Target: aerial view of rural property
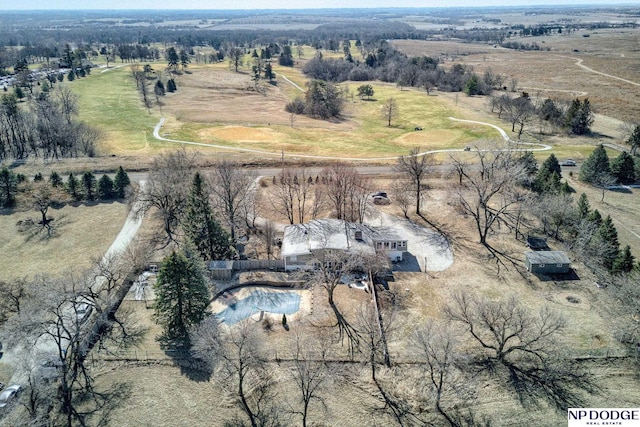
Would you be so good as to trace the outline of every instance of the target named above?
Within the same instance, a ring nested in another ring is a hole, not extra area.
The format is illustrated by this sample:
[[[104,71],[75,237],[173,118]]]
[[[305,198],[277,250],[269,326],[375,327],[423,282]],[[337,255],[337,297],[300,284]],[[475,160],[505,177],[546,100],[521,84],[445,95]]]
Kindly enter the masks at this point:
[[[26,0],[0,3],[0,427],[114,426],[119,427],[341,427],[640,426],[640,7],[637,2],[487,1],[333,1],[113,1]]]

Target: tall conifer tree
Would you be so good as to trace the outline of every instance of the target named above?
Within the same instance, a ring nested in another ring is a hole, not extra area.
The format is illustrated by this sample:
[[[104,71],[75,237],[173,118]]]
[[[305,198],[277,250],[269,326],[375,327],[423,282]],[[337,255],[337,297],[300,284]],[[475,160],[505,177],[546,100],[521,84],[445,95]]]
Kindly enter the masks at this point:
[[[231,247],[231,242],[229,234],[225,231],[215,219],[209,200],[209,194],[201,174],[198,171],[194,176],[189,196],[187,201],[186,212],[183,224],[183,229],[187,238],[193,243],[201,257],[205,260],[219,260],[230,259],[233,254]]]
[[[156,320],[164,329],[162,337],[164,340],[176,342],[180,344],[188,344],[188,329],[204,319],[209,302],[209,291],[203,274],[203,270],[197,260],[174,251],[163,260],[154,287],[156,298],[154,305],[155,312],[154,316]]]

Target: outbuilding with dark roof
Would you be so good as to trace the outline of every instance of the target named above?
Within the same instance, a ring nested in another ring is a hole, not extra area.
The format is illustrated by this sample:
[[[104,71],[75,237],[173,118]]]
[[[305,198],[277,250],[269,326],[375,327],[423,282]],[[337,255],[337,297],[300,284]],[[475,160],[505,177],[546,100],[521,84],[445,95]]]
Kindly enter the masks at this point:
[[[564,251],[533,251],[525,253],[525,265],[528,271],[535,274],[559,274],[568,273],[570,270],[570,260]]]

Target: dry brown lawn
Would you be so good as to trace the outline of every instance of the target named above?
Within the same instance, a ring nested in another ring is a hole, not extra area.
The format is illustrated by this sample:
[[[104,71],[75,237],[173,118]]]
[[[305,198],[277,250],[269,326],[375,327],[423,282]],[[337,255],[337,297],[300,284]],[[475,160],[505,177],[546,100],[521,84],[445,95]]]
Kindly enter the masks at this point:
[[[625,121],[635,122],[640,114],[640,54],[637,49],[639,30],[635,29],[601,30],[589,32],[590,37],[583,37],[584,32],[541,37],[514,39],[523,43],[536,43],[551,51],[516,51],[490,45],[486,46],[452,42],[405,40],[393,42],[399,49],[411,55],[426,55],[447,60],[446,64],[461,63],[472,66],[477,73],[481,74],[489,68],[508,77],[505,85],[509,86],[509,78],[517,79],[518,89],[536,95],[558,99],[570,99],[580,96],[589,98],[594,109],[599,113]],[[628,83],[586,70],[578,65],[579,60],[585,66],[601,73],[610,74],[636,83]]]
[[[452,292],[460,291],[477,293],[493,300],[514,295],[521,303],[534,310],[546,306],[565,315],[569,326],[556,343],[571,356],[613,356],[627,354],[614,338],[618,322],[629,320],[616,318],[615,303],[606,291],[595,287],[595,279],[588,269],[576,262],[572,265],[580,280],[542,280],[525,272],[522,260],[526,247],[506,230],[499,230],[490,237],[489,243],[514,260],[513,264],[505,258],[500,266],[477,241],[473,222],[457,210],[447,179],[432,179],[424,209],[428,218],[450,235],[454,252],[454,264],[445,271],[434,273],[396,273],[390,288],[399,297],[399,307],[394,317],[390,345],[393,360],[398,363],[416,360],[409,340],[417,326],[432,318],[440,318]],[[237,406],[228,390],[217,381],[195,381],[180,373],[180,368],[172,366],[154,338],[159,332],[143,302],[127,302],[127,307],[133,307],[149,329],[143,345],[136,351],[141,363],[120,365],[112,361],[97,367],[99,381],[104,384],[124,379],[132,386],[133,396],[114,413],[113,422],[119,425],[179,425],[188,418],[190,425],[217,425],[234,414]],[[294,405],[296,396],[286,362],[275,363],[276,356],[286,358],[292,351],[291,339],[296,333],[306,336],[320,337],[334,321],[323,288],[317,287],[303,292],[306,302],[302,311],[296,316],[288,316],[290,332],[280,326],[279,317],[272,316],[274,331],[265,334],[263,343],[272,364],[271,372],[278,378],[279,404]],[[325,391],[327,412],[314,408],[311,415],[316,426],[386,425],[387,421],[372,414],[381,404],[369,379],[366,366],[346,364],[351,368]],[[563,423],[566,415],[545,406],[524,410],[498,379],[483,379],[477,385],[480,394],[472,407],[481,415],[486,413],[496,425],[515,425],[557,426]],[[592,406],[634,405],[640,397],[634,377],[635,366],[624,361],[608,361],[603,359],[583,362],[594,374],[602,393],[587,398]],[[337,304],[349,320],[353,321],[360,306],[370,303],[370,295],[341,285],[336,292]],[[394,378],[392,373],[381,368],[380,377],[397,384],[408,393],[415,384],[414,375],[421,374],[407,367],[404,378]],[[334,343],[332,357],[347,358],[346,347]],[[376,188],[389,189],[389,180],[383,177],[375,181]],[[264,327],[256,314],[250,321],[260,330]],[[386,212],[399,214],[398,208],[393,205],[382,207]],[[560,245],[550,240],[551,247],[560,249]],[[463,341],[469,338],[461,331],[460,337]]]
[[[126,218],[129,209],[125,204],[115,202],[97,204],[93,206],[82,205],[76,206],[68,205],[60,209],[51,209],[48,215],[54,218],[53,224],[56,229],[55,235],[47,240],[44,231],[33,235],[29,232],[19,232],[16,225],[17,221],[32,218],[37,222],[39,213],[33,211],[27,212],[17,212],[10,215],[0,215],[0,241],[2,241],[2,255],[0,259],[0,280],[8,280],[23,277],[33,278],[40,275],[57,276],[74,273],[80,274],[91,265],[91,260],[102,257],[116,237]]]

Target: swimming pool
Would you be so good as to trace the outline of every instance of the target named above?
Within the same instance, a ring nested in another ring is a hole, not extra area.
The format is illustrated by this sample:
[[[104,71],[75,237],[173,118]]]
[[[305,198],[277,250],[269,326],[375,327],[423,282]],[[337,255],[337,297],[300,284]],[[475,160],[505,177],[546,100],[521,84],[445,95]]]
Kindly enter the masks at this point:
[[[298,311],[300,303],[300,295],[294,292],[256,290],[246,297],[234,303],[216,315],[221,321],[229,325],[235,324],[253,315],[262,311],[275,314],[285,314],[289,315]]]

